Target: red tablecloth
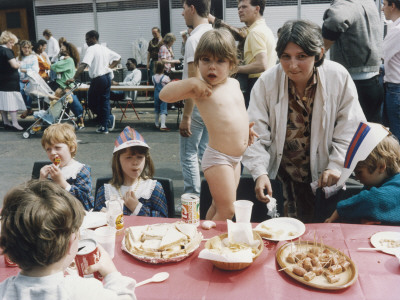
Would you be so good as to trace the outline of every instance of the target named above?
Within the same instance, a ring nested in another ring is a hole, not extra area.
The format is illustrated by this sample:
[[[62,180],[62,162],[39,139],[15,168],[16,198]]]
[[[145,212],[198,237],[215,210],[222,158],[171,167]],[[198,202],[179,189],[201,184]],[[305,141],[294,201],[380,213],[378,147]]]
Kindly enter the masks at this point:
[[[369,299],[373,300],[380,299],[399,299],[400,291],[400,266],[398,261],[394,256],[378,252],[356,251],[360,247],[371,247],[369,237],[379,231],[400,231],[400,227],[388,226],[342,224],[306,224],[306,232],[300,239],[314,241],[314,234],[318,240],[322,239],[325,244],[339,249],[349,256],[357,266],[359,274],[358,280],[349,288],[338,291],[326,291],[310,288],[297,282],[282,272],[278,272],[279,267],[276,262],[275,255],[277,249],[286,242],[274,243],[268,242],[263,252],[251,266],[241,271],[228,272],[217,269],[209,261],[197,258],[199,251],[204,248],[204,241],[193,255],[181,262],[157,265],[148,264],[137,260],[120,249],[122,235],[118,236],[114,262],[119,271],[124,275],[132,277],[139,282],[148,278],[158,272],[166,271],[170,273],[170,277],[165,282],[148,284],[136,289],[137,299],[246,299],[285,299],[289,300],[298,299],[354,299],[358,300]],[[178,219],[169,219],[142,217],[125,217],[125,226],[142,225],[156,223],[174,222]],[[217,222],[217,227],[207,231],[198,227],[206,239],[227,231],[226,222]],[[0,262],[0,281],[18,272],[18,268],[6,268],[2,256]]]

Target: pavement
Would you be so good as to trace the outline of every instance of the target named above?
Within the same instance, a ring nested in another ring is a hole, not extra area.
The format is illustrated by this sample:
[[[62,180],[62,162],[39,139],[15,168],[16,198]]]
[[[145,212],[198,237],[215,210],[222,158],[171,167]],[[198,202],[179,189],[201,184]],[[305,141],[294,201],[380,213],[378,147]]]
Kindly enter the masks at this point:
[[[116,117],[116,125],[114,131],[107,134],[100,134],[95,132],[96,128],[95,122],[85,117],[85,129],[76,132],[78,143],[78,149],[75,159],[90,166],[92,171],[92,185],[94,189],[97,178],[111,175],[111,158],[115,140],[125,126],[130,126],[141,133],[151,148],[151,156],[154,162],[156,171],[154,176],[172,178],[174,187],[176,217],[180,215],[180,197],[183,192],[183,181],[179,158],[179,133],[177,121],[178,110],[170,110],[167,119],[167,127],[172,129],[168,132],[162,132],[154,126],[153,102],[148,97],[140,96],[134,103],[136,109],[139,114],[139,121],[131,107],[126,112],[127,118],[119,121],[122,115],[118,107],[113,107],[112,112]],[[0,208],[2,205],[3,199],[7,191],[14,186],[30,179],[34,162],[48,160],[47,156],[41,145],[42,132],[32,135],[26,139],[22,137],[22,132],[5,130],[0,124]],[[19,119],[20,125],[27,129],[34,121],[32,115],[23,120]]]

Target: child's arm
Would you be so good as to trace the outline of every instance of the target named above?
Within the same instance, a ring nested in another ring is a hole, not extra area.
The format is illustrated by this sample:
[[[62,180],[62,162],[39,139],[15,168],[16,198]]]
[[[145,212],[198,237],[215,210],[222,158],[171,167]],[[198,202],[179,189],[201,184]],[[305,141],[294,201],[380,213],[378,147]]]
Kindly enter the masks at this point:
[[[253,127],[255,123],[254,122],[250,122],[252,123],[249,123],[249,133],[248,146],[252,145],[254,142],[255,138],[258,138],[259,137],[257,133],[254,131]]]
[[[50,169],[50,165],[47,165],[43,166],[40,170],[40,174],[39,178],[40,180],[44,180],[48,178],[49,173]]]
[[[212,92],[212,86],[201,80],[198,78],[188,78],[188,79],[172,82],[166,85],[161,91],[159,96],[162,101],[166,102],[171,103],[175,102],[189,98],[198,98],[207,97],[211,96]]]
[[[85,210],[89,210],[94,207],[94,200],[92,194],[91,196],[92,183],[90,167],[85,164],[77,175],[75,180],[72,183],[69,192],[77,198],[83,205]]]
[[[324,223],[331,223],[335,221],[340,217],[336,209],[331,216],[324,221]]]
[[[85,270],[85,274],[91,274],[95,272],[99,272],[104,278],[103,283],[98,285],[100,286],[95,290],[91,291],[94,298],[92,299],[127,299],[136,300],[135,291],[136,281],[129,277],[121,275],[116,268],[113,262],[108,253],[104,249],[100,244],[98,246],[100,253],[100,258],[99,262],[95,264],[90,266]]]

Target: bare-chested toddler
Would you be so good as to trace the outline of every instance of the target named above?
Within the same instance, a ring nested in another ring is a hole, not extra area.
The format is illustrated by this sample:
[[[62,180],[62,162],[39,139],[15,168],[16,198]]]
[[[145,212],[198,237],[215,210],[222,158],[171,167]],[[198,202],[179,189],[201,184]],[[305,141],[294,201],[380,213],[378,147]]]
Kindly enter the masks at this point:
[[[184,80],[172,82],[164,87],[160,94],[160,99],[168,103],[190,98],[194,100],[207,128],[209,135],[209,143],[204,153],[202,161],[202,168],[213,198],[212,204],[207,213],[206,219],[219,220],[233,219],[234,211],[234,202],[236,198],[236,191],[240,177],[240,163],[242,155],[246,149],[253,141],[256,134],[252,129],[253,124],[249,124],[248,118],[241,89],[237,80],[229,77],[235,70],[237,66],[236,47],[233,36],[226,29],[209,30],[203,34],[196,49],[194,63],[202,77],[192,77]]]

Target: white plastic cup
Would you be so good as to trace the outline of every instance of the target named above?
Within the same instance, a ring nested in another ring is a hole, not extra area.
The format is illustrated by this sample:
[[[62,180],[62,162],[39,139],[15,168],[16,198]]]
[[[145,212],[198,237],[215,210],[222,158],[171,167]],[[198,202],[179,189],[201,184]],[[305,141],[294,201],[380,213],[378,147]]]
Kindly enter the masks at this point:
[[[250,223],[252,210],[253,204],[254,203],[248,200],[238,200],[234,202],[235,214],[237,224],[238,223]]]
[[[96,241],[107,251],[111,258],[114,258],[115,252],[116,228],[109,226],[103,226],[105,227],[100,227],[94,230],[95,236]]]

